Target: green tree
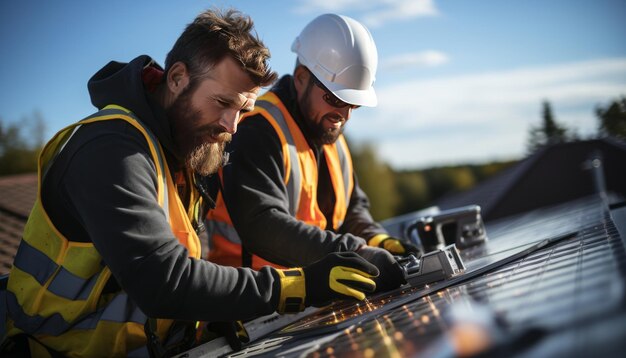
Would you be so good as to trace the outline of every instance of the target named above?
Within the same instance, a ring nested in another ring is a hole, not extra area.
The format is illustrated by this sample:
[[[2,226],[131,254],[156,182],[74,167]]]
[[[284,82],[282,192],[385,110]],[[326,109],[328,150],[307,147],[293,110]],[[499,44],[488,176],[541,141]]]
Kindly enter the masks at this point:
[[[472,189],[477,184],[498,174],[503,170],[508,168],[517,163],[516,159],[511,161],[493,162],[482,164],[463,165],[427,168],[419,170],[407,170],[395,173],[396,189],[398,193],[398,203],[395,215],[399,215],[415,211],[435,205],[438,200],[444,196]]]
[[[391,168],[377,157],[375,149],[371,144],[367,143],[357,147],[351,145],[353,165],[359,181],[359,185],[368,196],[371,204],[370,211],[375,220],[380,220],[395,216],[395,211],[398,201],[394,178],[394,173]]]
[[[596,114],[599,120],[599,134],[602,136],[612,136],[619,137],[626,140],[626,97],[621,97],[620,99],[612,101],[607,107],[597,106],[596,109]]]
[[[469,167],[459,167],[452,171],[451,177],[452,185],[453,185],[452,189],[455,191],[463,191],[468,190],[475,186],[476,180],[474,175]]]
[[[405,171],[403,172],[396,173],[395,177],[396,189],[398,193],[398,203],[395,211],[395,215],[399,215],[419,210],[429,206],[430,201],[429,186],[425,177],[420,171]]]
[[[518,163],[518,160],[511,160],[509,161],[497,162],[493,162],[475,166],[474,170],[474,174],[477,182],[485,180],[497,174],[503,170],[508,168]]]
[[[576,136],[564,126],[558,123],[555,119],[549,102],[546,99],[542,104],[542,123],[538,127],[530,127],[528,145],[527,143],[528,152],[531,153],[542,147],[549,145],[566,142]]]
[[[430,198],[433,202],[444,196],[453,192],[457,192],[467,190],[475,185],[476,181],[472,172],[467,166],[447,166],[428,169],[424,171],[425,176],[430,190]]]
[[[0,117],[0,175],[7,175],[37,171],[37,158],[43,144],[43,137],[45,129],[44,121],[39,113],[35,112],[32,117],[23,118],[19,123],[12,123],[4,122]],[[24,130],[28,130],[28,136],[24,136]]]

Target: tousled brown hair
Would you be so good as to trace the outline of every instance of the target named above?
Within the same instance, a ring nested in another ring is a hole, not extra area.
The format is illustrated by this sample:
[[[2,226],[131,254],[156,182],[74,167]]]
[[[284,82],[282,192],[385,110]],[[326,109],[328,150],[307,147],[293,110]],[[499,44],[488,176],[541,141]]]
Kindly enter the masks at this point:
[[[187,26],[166,57],[165,70],[169,70],[173,64],[180,61],[186,65],[190,74],[192,83],[201,78],[215,65],[228,55],[237,61],[248,74],[253,82],[260,87],[268,86],[276,80],[277,75],[269,66],[270,51],[263,43],[253,29],[254,25],[251,18],[234,9],[223,11],[216,9],[211,9],[201,13]]]

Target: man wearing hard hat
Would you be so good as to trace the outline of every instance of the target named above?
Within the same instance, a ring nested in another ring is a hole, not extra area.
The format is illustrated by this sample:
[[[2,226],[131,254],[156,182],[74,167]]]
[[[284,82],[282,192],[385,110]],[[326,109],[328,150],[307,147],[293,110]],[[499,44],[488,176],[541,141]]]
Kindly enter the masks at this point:
[[[325,13],[311,21],[294,41],[291,50],[298,55],[293,75],[284,75],[276,85],[258,99],[254,110],[242,117],[237,134],[226,150],[231,153],[231,163],[220,172],[223,189],[218,197],[216,209],[210,212],[207,221],[211,248],[208,259],[219,264],[258,268],[268,264],[277,267],[302,266],[314,262],[330,252],[355,251],[378,267],[380,274],[376,281],[378,290],[394,289],[404,282],[400,267],[392,254],[418,253],[417,246],[389,236],[381,226],[373,221],[368,209],[370,201],[359,187],[352,166],[350,153],[342,133],[353,112],[361,106],[376,106],[377,100],[373,86],[378,60],[376,46],[368,29],[350,17]]]

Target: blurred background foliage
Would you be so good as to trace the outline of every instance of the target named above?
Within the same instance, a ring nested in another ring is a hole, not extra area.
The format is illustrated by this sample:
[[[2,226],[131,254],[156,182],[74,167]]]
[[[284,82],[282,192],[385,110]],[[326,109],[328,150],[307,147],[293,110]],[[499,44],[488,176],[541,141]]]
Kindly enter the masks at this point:
[[[18,121],[7,122],[0,118],[0,176],[23,173],[33,172],[37,172],[37,161],[39,153],[44,143],[44,134],[46,129],[44,120],[39,112],[35,111],[29,116],[27,116]]]
[[[371,206],[370,211],[375,220],[381,220],[428,207],[443,196],[470,189],[480,182],[515,164],[517,160],[479,164],[473,164],[437,167],[415,170],[409,170],[395,171],[375,155],[374,145],[368,143],[364,144],[351,146],[353,164],[358,177],[361,188],[368,194]]]

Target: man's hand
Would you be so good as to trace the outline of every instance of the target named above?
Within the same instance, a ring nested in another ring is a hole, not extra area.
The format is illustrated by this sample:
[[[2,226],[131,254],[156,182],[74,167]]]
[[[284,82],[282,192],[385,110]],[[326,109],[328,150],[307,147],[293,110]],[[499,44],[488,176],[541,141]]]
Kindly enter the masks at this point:
[[[377,267],[380,273],[375,279],[377,291],[385,291],[397,288],[406,282],[403,271],[400,265],[389,251],[380,248],[368,246],[363,246],[355,252]]]
[[[374,247],[378,247],[383,248],[391,253],[395,255],[400,255],[407,256],[412,253],[417,258],[421,257],[423,253],[421,249],[409,241],[396,238],[390,236],[385,234],[380,234],[375,236],[368,240],[368,245]]]
[[[281,293],[278,310],[279,313],[290,313],[302,311],[305,306],[321,307],[337,299],[354,298],[362,301],[367,293],[372,292],[377,288],[373,278],[379,275],[378,269],[360,256],[353,252],[330,253],[320,260],[304,268],[277,270],[281,281]]]
[[[230,322],[209,322],[206,328],[209,332],[213,332],[218,335],[224,337],[234,351],[239,351],[243,346],[243,344],[248,343],[250,340],[249,336],[242,322],[240,321],[234,321]]]

